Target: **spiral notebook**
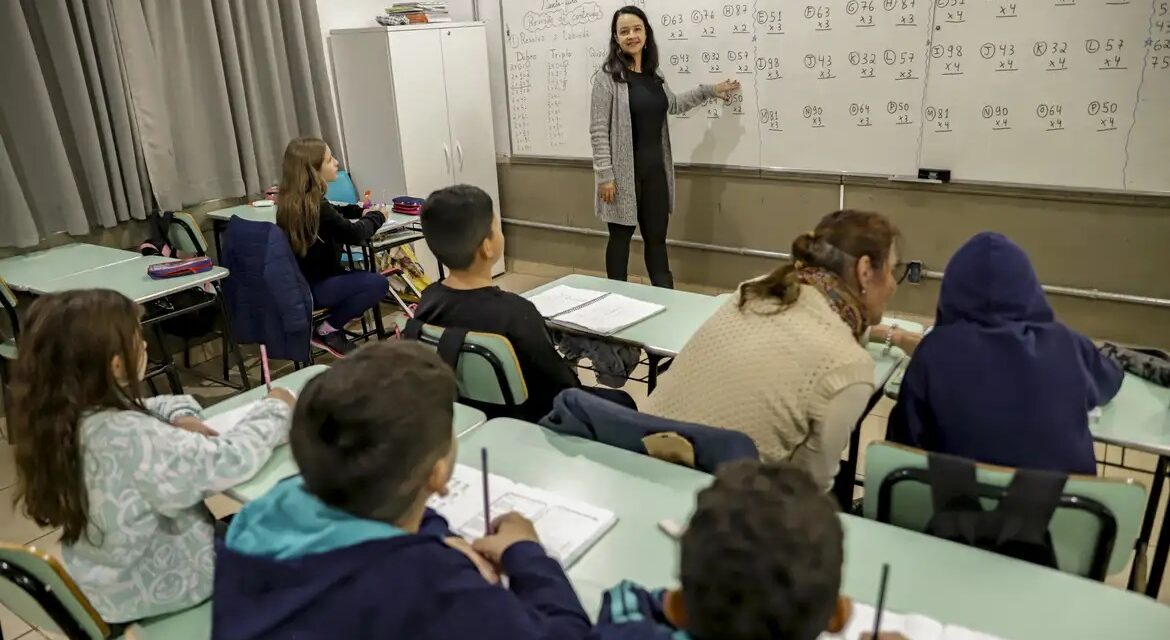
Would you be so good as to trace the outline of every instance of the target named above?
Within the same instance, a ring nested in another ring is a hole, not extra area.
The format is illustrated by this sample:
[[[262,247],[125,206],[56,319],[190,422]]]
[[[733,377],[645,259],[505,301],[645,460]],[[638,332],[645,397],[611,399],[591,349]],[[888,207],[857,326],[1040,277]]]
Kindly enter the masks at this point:
[[[535,295],[530,300],[542,315],[552,323],[566,328],[604,336],[611,335],[636,324],[664,310],[665,306],[616,294],[582,289],[561,285]]]
[[[567,569],[616,524],[617,518],[613,512],[560,496],[550,492],[518,483],[494,474],[489,474],[489,493],[491,497],[491,516],[496,517],[513,511],[518,512],[532,521],[546,551]],[[460,464],[456,467],[449,483],[447,496],[433,496],[427,505],[444,516],[453,530],[463,537],[472,540],[483,537],[485,524],[483,510],[482,474],[480,470]]]

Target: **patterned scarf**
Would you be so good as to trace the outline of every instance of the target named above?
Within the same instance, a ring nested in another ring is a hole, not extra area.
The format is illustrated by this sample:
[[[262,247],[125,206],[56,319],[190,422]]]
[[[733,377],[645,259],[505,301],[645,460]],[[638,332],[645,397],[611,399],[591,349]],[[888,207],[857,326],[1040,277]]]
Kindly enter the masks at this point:
[[[823,269],[807,266],[802,266],[796,272],[797,280],[802,284],[811,286],[819,290],[825,297],[834,311],[838,314],[843,322],[849,327],[856,339],[860,340],[868,328],[868,323],[862,303],[857,296],[842,280],[839,276]]]

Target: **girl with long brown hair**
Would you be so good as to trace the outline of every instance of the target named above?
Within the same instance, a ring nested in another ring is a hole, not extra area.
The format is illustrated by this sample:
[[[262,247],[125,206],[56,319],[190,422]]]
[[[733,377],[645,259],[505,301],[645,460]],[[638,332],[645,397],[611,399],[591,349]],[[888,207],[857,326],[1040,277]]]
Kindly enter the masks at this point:
[[[218,436],[199,420],[200,405],[190,396],[142,397],[139,387],[147,366],[146,344],[139,329],[140,308],[124,296],[111,290],[78,290],[40,297],[30,306],[12,377],[8,423],[13,435],[18,480],[16,500],[40,527],[61,527],[62,554],[67,569],[107,623],[123,623],[187,608],[209,598],[212,588],[213,522],[202,499],[246,480],[267,461],[274,446],[287,435],[293,399],[287,391],[274,389],[230,434]]]
[[[845,209],[828,215],[812,231],[797,237],[792,244],[793,262],[740,286],[739,291],[697,331],[643,407],[644,412],[672,419],[737,430],[752,437],[765,460],[788,460],[809,471],[825,491],[831,488],[841,454],[874,389],[874,362],[862,346],[881,319],[888,299],[894,292],[903,273],[896,274],[899,232],[884,215]],[[890,338],[909,347],[909,338],[898,333]]]
[[[385,213],[379,208],[364,210],[358,205],[335,206],[325,199],[327,184],[338,177],[338,162],[325,142],[316,138],[298,138],[289,142],[284,153],[277,212],[277,223],[287,236],[300,268],[310,287],[316,307],[329,309],[330,313],[313,338],[313,345],[340,357],[356,348],[344,335],[344,327],[370,309],[375,308],[388,291],[389,282],[378,273],[364,271],[347,271],[340,263],[344,246],[361,246],[368,242],[385,222]]]

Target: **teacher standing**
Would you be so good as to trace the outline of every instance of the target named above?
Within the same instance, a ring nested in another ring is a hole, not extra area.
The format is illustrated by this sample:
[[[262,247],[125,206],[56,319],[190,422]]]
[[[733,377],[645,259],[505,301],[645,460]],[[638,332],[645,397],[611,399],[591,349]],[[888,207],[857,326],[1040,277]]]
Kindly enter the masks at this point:
[[[608,58],[593,79],[590,132],[597,188],[596,213],[608,226],[609,235],[606,253],[606,268],[609,279],[626,281],[630,242],[636,227],[641,227],[646,267],[654,287],[674,288],[666,248],[668,219],[673,206],[675,186],[667,114],[682,114],[702,104],[706,99],[717,97],[727,101],[740,86],[738,81],[730,80],[714,85],[703,85],[679,95],[672,94],[659,70],[657,48],[652,28],[644,12],[635,6],[626,6],[616,11],[612,19]]]

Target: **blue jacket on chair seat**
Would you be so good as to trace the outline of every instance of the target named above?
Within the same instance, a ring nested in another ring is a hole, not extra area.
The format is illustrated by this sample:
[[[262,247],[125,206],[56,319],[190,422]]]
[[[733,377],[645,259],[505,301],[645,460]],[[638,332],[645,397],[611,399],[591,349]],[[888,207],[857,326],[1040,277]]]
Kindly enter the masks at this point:
[[[741,459],[759,459],[759,453],[752,439],[741,432],[675,421],[638,412],[579,389],[569,389],[561,392],[555,399],[552,412],[540,420],[540,425],[558,433],[586,438],[638,453],[649,455],[643,439],[656,434],[676,434],[687,441],[694,450],[694,468],[710,473],[714,473],[721,464]]]
[[[308,362],[312,327],[313,300],[308,284],[302,275],[286,236],[277,225],[234,217],[229,221],[220,263],[231,272],[224,284],[224,295],[230,311],[234,336],[240,344],[264,344],[271,358]]]

